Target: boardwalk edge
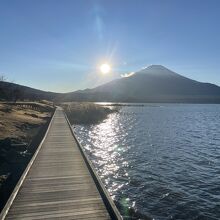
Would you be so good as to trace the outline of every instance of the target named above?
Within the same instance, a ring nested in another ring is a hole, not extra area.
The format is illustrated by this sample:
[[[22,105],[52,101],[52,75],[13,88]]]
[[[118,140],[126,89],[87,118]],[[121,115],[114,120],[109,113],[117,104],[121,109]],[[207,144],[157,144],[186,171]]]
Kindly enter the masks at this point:
[[[74,132],[67,116],[65,112],[63,110],[66,119],[70,128],[72,134],[82,155],[85,162],[95,183],[99,192],[108,211],[112,219],[118,220],[122,220],[123,219],[119,212],[117,208],[105,187],[100,178],[96,172],[94,167],[93,165],[87,156],[77,138]]]

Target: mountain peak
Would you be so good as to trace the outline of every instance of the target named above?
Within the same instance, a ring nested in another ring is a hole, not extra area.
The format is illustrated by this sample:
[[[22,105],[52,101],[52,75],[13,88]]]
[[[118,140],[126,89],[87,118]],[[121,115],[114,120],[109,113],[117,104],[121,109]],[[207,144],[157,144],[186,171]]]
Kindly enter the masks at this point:
[[[178,74],[161,65],[151,65],[147,67],[142,69],[143,70],[138,71],[139,73],[153,75],[158,76],[156,75],[161,76],[177,76]]]
[[[148,71],[150,70],[153,71],[151,70],[156,71],[170,71],[170,70],[162,65],[150,65],[147,67],[142,69],[142,71],[144,70],[148,70]]]
[[[151,65],[146,68],[150,69],[168,69],[162,65],[158,65],[154,64],[155,65]]]

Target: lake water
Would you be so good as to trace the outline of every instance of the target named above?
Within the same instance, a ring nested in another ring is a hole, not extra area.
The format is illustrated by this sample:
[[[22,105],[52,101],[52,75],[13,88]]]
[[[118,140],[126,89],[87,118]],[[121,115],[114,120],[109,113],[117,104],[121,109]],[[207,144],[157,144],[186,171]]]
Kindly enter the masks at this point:
[[[220,105],[164,104],[149,105],[142,107],[122,107],[118,113],[111,114],[107,119],[98,125],[86,126],[77,125],[74,129],[79,140],[89,156],[108,190],[117,204],[121,213],[125,216],[135,219],[145,219],[152,218],[160,220],[167,219],[196,219],[200,220],[211,219],[220,220]]]

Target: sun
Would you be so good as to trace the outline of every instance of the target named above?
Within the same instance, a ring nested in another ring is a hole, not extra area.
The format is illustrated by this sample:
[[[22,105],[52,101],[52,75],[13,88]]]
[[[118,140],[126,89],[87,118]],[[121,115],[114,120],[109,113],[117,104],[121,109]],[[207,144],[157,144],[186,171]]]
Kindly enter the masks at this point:
[[[100,67],[100,69],[101,73],[106,74],[108,74],[110,72],[111,68],[109,64],[105,63],[103,63]]]

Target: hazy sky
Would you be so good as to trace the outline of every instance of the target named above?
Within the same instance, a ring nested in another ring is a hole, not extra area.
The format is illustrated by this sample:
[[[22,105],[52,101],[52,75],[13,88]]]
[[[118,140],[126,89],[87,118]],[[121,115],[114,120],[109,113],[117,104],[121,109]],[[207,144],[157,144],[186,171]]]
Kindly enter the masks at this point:
[[[201,81],[211,82],[220,85],[220,0],[214,0],[83,0],[0,0],[0,72],[7,76],[9,80],[37,88],[48,90],[64,92],[89,87],[93,87],[102,82],[118,76],[123,73],[135,71],[150,64],[160,64],[188,77]],[[110,62],[113,68],[111,76],[102,76],[96,67],[104,62]]]

